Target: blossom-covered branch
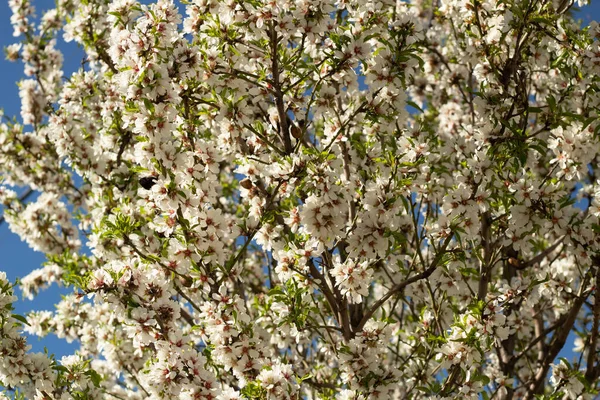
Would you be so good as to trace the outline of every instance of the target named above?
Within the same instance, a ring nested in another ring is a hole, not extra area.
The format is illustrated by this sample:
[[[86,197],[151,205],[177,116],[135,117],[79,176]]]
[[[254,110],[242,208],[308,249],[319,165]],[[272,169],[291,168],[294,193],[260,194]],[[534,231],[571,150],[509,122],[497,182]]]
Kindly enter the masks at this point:
[[[600,391],[598,260],[600,251],[599,124],[600,28],[596,22],[584,28],[571,16],[572,2],[551,0],[495,1],[289,1],[196,0],[179,4],[165,0],[144,5],[134,0],[60,0],[37,20],[31,0],[10,0],[16,43],[5,50],[8,60],[23,62],[26,79],[20,82],[21,118],[0,123],[0,196],[7,225],[35,250],[46,254],[47,263],[19,280],[24,297],[33,298],[45,287],[59,283],[74,289],[52,311],[38,310],[23,317],[11,315],[12,285],[1,275],[0,384],[28,398],[123,399],[445,399],[594,398]],[[58,360],[29,352],[20,330],[41,336],[51,333],[79,344],[77,354]],[[59,36],[85,50],[86,58],[77,72],[65,77],[56,41]],[[571,361],[558,356],[573,344],[581,356]],[[20,186],[40,195],[26,200],[16,194]]]

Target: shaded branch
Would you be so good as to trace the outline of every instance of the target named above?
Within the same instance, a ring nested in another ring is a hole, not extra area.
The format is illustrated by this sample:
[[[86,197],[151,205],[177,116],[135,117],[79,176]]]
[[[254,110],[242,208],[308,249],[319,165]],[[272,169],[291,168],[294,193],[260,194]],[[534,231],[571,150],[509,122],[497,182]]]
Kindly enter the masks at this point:
[[[359,324],[356,328],[354,332],[360,332],[366,323],[374,314],[389,298],[403,290],[407,286],[420,280],[428,278],[435,270],[441,261],[447,247],[452,239],[453,236],[451,234],[446,237],[446,239],[429,267],[424,271],[407,279],[391,288],[381,299],[374,303],[372,307],[367,310]]]

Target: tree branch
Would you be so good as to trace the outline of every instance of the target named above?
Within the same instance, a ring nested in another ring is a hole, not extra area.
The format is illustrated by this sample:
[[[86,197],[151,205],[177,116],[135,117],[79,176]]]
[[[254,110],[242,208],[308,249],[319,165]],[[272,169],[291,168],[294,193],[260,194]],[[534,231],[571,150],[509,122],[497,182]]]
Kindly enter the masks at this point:
[[[530,385],[525,400],[531,400],[535,394],[537,394],[546,377],[551,364],[565,344],[568,336],[576,320],[578,314],[588,295],[584,295],[584,291],[589,282],[589,275],[585,277],[582,283],[578,294],[574,301],[572,306],[567,315],[563,324],[553,337],[550,346],[546,349],[544,357],[540,365],[533,381]]]
[[[283,94],[281,87],[279,72],[278,57],[277,51],[279,39],[273,23],[269,24],[271,40],[271,66],[273,78],[273,87],[275,94],[275,101],[278,114],[281,131],[280,133],[283,139],[285,152],[287,154],[291,154],[293,150],[288,123],[283,100]]]
[[[22,203],[24,201],[31,196],[34,192],[34,190],[30,188],[28,188],[26,192],[20,196],[18,200]],[[0,226],[4,221],[5,223],[5,218],[3,214],[1,217],[0,215]]]
[[[435,270],[439,264],[444,254],[447,247],[452,239],[452,233],[446,237],[446,239],[429,267],[424,271],[407,279],[391,288],[381,299],[374,303],[372,307],[366,311],[362,319],[356,329],[353,333],[360,332],[366,323],[373,315],[389,298],[403,290],[407,286],[420,280],[428,278]]]

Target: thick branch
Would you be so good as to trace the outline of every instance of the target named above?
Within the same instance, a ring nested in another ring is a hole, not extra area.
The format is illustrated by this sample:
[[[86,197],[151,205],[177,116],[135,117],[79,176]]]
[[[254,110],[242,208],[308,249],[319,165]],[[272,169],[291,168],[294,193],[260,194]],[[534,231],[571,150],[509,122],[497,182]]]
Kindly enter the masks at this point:
[[[310,273],[314,278],[318,281],[317,284],[321,290],[333,312],[339,325],[343,327],[341,312],[339,309],[339,306],[334,295],[328,285],[323,274],[316,268],[312,262],[308,261],[307,263],[309,267]],[[349,339],[348,335],[347,330],[342,328],[342,330],[345,339]]]
[[[592,383],[596,380],[598,373],[598,368],[594,367],[596,359],[598,338],[600,323],[600,291],[598,287],[600,280],[600,267],[596,266],[596,279],[595,284],[596,286],[594,298],[593,319],[591,335],[587,359],[587,367],[585,377],[588,382]]]
[[[531,384],[527,393],[526,400],[531,400],[535,394],[537,394],[546,377],[551,364],[564,346],[568,336],[576,320],[578,314],[587,296],[583,294],[589,282],[589,276],[586,276],[581,286],[578,294],[560,329],[556,332],[549,347],[546,349],[544,357],[533,381]]]
[[[447,247],[452,239],[452,233],[446,237],[446,239],[438,252],[438,253],[428,268],[422,272],[405,280],[391,288],[381,299],[374,303],[372,307],[366,311],[355,332],[360,332],[366,323],[373,315],[389,298],[403,290],[407,286],[420,280],[428,278],[435,270],[439,264],[444,254]]]
[[[517,269],[521,270],[527,268],[536,264],[540,262],[559,246],[563,241],[564,237],[555,242],[552,246],[547,248],[530,260],[520,264],[513,266]]]
[[[491,275],[491,267],[490,263],[492,250],[491,241],[491,217],[489,212],[484,212],[481,217],[481,239],[483,250],[483,258],[481,262],[481,274],[478,289],[478,300],[484,300],[487,294],[488,285]]]
[[[535,346],[539,343],[543,346],[543,341],[547,336],[550,333],[556,329],[564,323],[565,318],[559,318],[555,323],[539,332],[536,327],[536,338],[531,341],[526,347],[515,356],[509,360],[509,364],[514,365],[520,359],[524,356]]]
[[[283,94],[281,87],[279,72],[278,57],[277,51],[279,38],[273,24],[270,25],[271,45],[271,66],[273,78],[273,87],[275,94],[275,101],[278,114],[281,133],[284,142],[285,154],[291,154],[293,150],[288,123],[283,100]]]

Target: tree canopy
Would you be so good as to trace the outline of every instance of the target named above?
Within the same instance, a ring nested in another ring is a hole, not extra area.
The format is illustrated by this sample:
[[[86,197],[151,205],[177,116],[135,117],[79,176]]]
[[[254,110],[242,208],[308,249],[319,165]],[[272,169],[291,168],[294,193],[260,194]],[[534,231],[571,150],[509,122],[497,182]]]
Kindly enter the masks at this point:
[[[36,399],[288,399],[592,399],[600,393],[600,235],[599,130],[600,28],[596,22],[584,27],[573,18],[570,0],[427,0],[403,1],[307,0],[200,0],[143,4],[133,0],[56,0],[56,7],[36,17],[30,0],[10,0],[16,43],[5,49],[8,60],[23,62],[26,78],[20,82],[21,118],[6,117],[0,125],[0,201],[4,207],[3,221],[33,249],[45,254],[48,262],[17,282],[30,299],[47,286],[59,283],[73,289],[53,310],[14,315],[15,285],[0,271],[0,381],[9,397]],[[22,331],[42,336],[51,333],[79,345],[76,354],[57,360],[47,354],[31,353]],[[78,71],[66,77],[56,38],[79,45],[87,54]],[[576,362],[558,356],[575,346]]]

